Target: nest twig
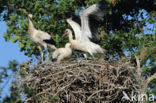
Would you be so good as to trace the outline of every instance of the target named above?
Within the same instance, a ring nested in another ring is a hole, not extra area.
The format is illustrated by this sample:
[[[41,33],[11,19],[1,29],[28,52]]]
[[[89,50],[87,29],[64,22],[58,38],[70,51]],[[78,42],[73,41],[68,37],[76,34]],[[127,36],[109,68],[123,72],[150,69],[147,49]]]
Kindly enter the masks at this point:
[[[22,82],[22,84],[24,84],[28,87],[33,89],[37,92],[34,96],[30,96],[28,95],[26,101],[32,103],[96,103],[111,102],[120,101],[124,103],[129,102],[128,100],[122,100],[123,95],[123,91],[130,93],[131,91],[135,91],[139,90],[137,73],[135,68],[131,65],[128,63],[124,63],[120,61],[115,61],[111,63],[104,61],[97,60],[95,61],[87,60],[83,60],[79,61],[75,60],[73,61],[66,61],[60,64],[56,63],[48,64],[41,64],[32,68],[29,69],[31,70],[25,70],[26,74],[25,76],[20,78]],[[37,97],[38,99],[35,98]]]

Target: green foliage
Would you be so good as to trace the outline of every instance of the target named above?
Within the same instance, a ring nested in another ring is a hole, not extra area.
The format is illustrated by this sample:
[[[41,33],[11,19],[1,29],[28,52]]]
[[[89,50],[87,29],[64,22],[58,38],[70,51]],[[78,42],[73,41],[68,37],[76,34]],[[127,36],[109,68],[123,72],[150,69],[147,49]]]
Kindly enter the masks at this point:
[[[24,70],[20,69],[18,72],[18,76],[19,75],[22,77],[24,77],[26,74]]]
[[[8,27],[7,32],[3,35],[6,40],[7,41],[18,42],[21,49],[21,51],[25,51],[25,55],[31,56],[33,55],[38,56],[39,52],[35,45],[31,42],[30,38],[27,31],[28,29],[28,20],[27,16],[30,12],[31,13],[33,14],[34,24],[37,29],[40,29],[54,35],[53,36],[57,44],[57,47],[62,47],[67,42],[67,38],[63,39],[61,37],[65,29],[69,27],[69,26],[66,22],[66,18],[70,17],[72,15],[79,15],[79,13],[82,9],[82,8],[92,4],[101,0],[51,0],[53,1],[47,0],[33,0],[27,1],[21,0],[15,1],[9,0],[5,2],[3,1],[2,3],[6,13],[5,13],[3,17],[4,19],[7,23]],[[138,45],[133,42],[141,38],[140,34],[139,38],[135,38],[136,32],[140,33],[139,32],[138,28],[138,24],[140,29],[141,28],[145,25],[143,24],[143,20],[140,21],[136,19],[139,18],[144,18],[143,13],[140,13],[139,9],[144,9],[150,12],[156,8],[154,8],[154,3],[150,1],[145,0],[136,2],[136,0],[106,0],[109,2],[116,2],[116,5],[111,9],[109,14],[101,21],[101,29],[106,31],[108,33],[113,30],[113,34],[117,34],[118,35],[108,37],[106,41],[110,41],[106,44],[102,43],[106,49],[110,48],[112,48],[116,47],[114,53],[113,50],[108,50],[111,55],[114,54],[121,56],[123,50],[128,49]],[[151,17],[149,20],[150,23],[154,22]],[[130,20],[129,17],[133,17]],[[137,25],[136,25],[136,21],[137,21]],[[127,42],[127,40],[129,41],[131,42]],[[108,44],[112,44],[111,46]],[[153,12],[152,15],[154,15]],[[77,11],[79,12],[74,12]]]
[[[18,69],[18,62],[15,60],[9,62],[9,66],[7,67],[2,67],[1,65],[0,70],[0,83],[1,83],[5,82],[2,80],[5,79],[9,76],[8,72],[9,70],[13,72],[16,72]]]
[[[3,103],[24,103],[21,99],[21,98],[19,94],[19,88],[15,87],[11,87],[10,90],[11,93],[10,96],[8,96],[3,99]]]
[[[10,90],[10,95],[5,97],[4,99],[3,97],[3,102],[1,103],[25,103],[21,100],[20,91],[18,87],[15,86],[17,86],[17,82],[16,79],[17,79],[15,75],[17,73],[19,64],[16,60],[13,60],[9,62],[8,67],[0,67],[1,72],[0,75],[0,81],[2,82],[0,82],[2,86],[0,89],[1,90],[0,93],[1,93],[3,92],[5,87],[6,87],[7,84],[8,86],[8,82],[11,81],[12,85],[11,84],[10,89],[9,92]]]
[[[31,97],[34,96],[35,96],[36,92],[34,89],[30,88],[26,85],[22,85],[24,86],[22,87],[25,94],[26,94]]]
[[[0,73],[0,83],[4,82],[3,81],[2,79],[6,78],[7,76],[8,78],[7,69],[6,67],[0,67],[1,72]]]
[[[52,103],[56,103],[57,102],[59,98],[55,96],[49,96],[48,99],[49,102]]]

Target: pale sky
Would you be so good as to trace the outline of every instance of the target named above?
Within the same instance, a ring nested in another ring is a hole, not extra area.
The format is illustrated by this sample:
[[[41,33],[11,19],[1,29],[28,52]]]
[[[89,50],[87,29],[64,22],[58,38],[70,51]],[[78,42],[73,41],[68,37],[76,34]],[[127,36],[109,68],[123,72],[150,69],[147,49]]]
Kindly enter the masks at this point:
[[[9,62],[10,61],[15,59],[16,60],[20,63],[24,62],[22,61],[27,61],[29,58],[26,56],[25,56],[23,52],[20,52],[20,50],[18,46],[18,43],[12,43],[11,41],[9,42],[5,42],[5,39],[3,37],[3,33],[6,32],[7,28],[6,23],[4,21],[0,21],[0,66],[7,66]]]

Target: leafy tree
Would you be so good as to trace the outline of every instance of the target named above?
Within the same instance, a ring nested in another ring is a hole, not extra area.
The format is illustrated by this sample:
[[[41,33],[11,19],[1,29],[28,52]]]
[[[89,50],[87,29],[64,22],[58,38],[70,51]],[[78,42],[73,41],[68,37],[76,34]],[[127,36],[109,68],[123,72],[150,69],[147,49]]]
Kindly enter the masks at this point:
[[[17,86],[17,79],[16,75],[17,77],[17,72],[19,67],[19,63],[15,60],[11,61],[10,60],[8,67],[0,67],[1,71],[2,69],[1,73],[0,78],[2,86],[1,89],[1,93],[3,93],[3,90],[6,86],[6,84],[9,88],[10,86],[10,95],[5,97],[2,102],[5,103],[23,103],[21,99],[19,88]],[[10,81],[12,85],[7,85],[10,84]]]
[[[11,87],[10,90],[11,93],[10,96],[8,96],[3,99],[3,103],[24,103],[21,99],[21,98],[19,94],[19,88],[15,87]]]
[[[51,36],[54,36],[58,47],[63,46],[63,44],[68,41],[66,40],[65,40],[60,37],[66,28],[70,26],[66,23],[65,19],[71,16],[72,15],[79,15],[79,13],[86,5],[90,5],[100,0],[41,0],[32,0],[28,1],[22,0],[9,0],[7,1],[2,1],[3,7],[5,13],[3,16],[4,19],[7,23],[8,27],[7,32],[3,35],[6,40],[7,41],[11,40],[13,42],[19,42],[19,47],[22,49],[20,50],[25,52],[25,55],[32,56],[33,54],[38,55],[38,50],[36,47],[31,41],[27,31],[28,29],[28,22],[27,15],[31,13],[35,16],[33,17],[34,21],[35,27],[54,35]],[[111,34],[110,31],[114,34],[117,34],[115,35],[108,36],[110,37],[103,42],[104,46],[111,54],[115,54],[115,52],[120,55],[119,56],[123,55],[123,49],[129,49],[129,50],[138,46],[138,43],[133,43],[139,38],[136,38],[136,34],[140,33],[141,32],[140,28],[141,28],[145,25],[144,12],[141,10],[146,10],[148,15],[155,9],[154,2],[155,1],[149,0],[142,0],[144,1],[138,0],[139,1],[134,0],[128,1],[130,0],[108,0],[108,1],[117,3],[116,4],[116,5],[112,7],[111,13],[104,17],[103,21],[100,22],[101,31],[102,30],[104,30],[107,34]],[[127,40],[129,40],[132,42],[127,42]],[[105,42],[109,40],[111,41],[109,42]],[[107,45],[111,43],[113,45]],[[115,49],[110,49],[113,48]]]
[[[139,58],[141,62],[141,67],[145,78],[149,77],[155,73],[156,63],[156,21],[156,0],[107,0],[111,6],[110,12],[100,21],[99,26],[99,33],[101,41],[100,45],[108,51],[106,55],[110,58],[108,60],[121,59],[125,60],[130,59],[131,62],[135,64],[135,55]],[[33,16],[34,22],[35,27],[51,34],[52,37],[54,37],[58,47],[64,46],[64,44],[68,41],[67,38],[63,38],[61,37],[65,29],[70,27],[66,22],[66,18],[70,17],[70,16],[74,15],[78,17],[80,12],[85,8],[90,5],[101,0],[31,0],[27,1],[25,0],[11,0],[3,1],[5,0],[0,0],[1,4],[0,3],[0,8],[1,16],[8,26],[7,32],[3,34],[6,41],[12,41],[13,43],[18,42],[21,52],[24,52],[28,56],[34,56],[32,55],[38,56],[39,52],[36,46],[31,41],[27,31],[28,29],[28,20],[27,15],[32,12]],[[156,85],[154,80],[149,84],[150,92],[154,93],[153,92]]]

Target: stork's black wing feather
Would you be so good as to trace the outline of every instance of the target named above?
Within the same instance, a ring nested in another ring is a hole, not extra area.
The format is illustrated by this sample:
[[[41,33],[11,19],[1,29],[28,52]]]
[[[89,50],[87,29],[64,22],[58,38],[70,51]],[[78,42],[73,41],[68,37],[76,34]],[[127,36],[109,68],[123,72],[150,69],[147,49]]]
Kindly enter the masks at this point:
[[[98,33],[99,21],[94,18],[94,16],[90,15],[89,16],[89,26],[92,33],[92,38],[89,38],[92,42],[97,43],[100,41],[98,35],[97,36]]]
[[[95,12],[90,14],[89,17],[89,26],[92,33],[92,38],[90,38],[91,41],[95,43],[98,43],[100,41],[98,35],[96,34],[98,34],[99,20],[105,15],[109,12],[110,8],[110,4],[104,0],[100,1],[102,2],[97,3],[98,7],[98,10]]]
[[[98,28],[100,19],[104,17],[107,13],[108,15],[108,13],[110,9],[110,4],[105,0],[101,0],[101,1],[97,3],[92,5],[84,10],[81,15],[81,16],[82,32],[89,37],[90,40],[94,42],[98,42],[99,41],[98,34],[97,36],[98,32]]]
[[[93,15],[94,15],[94,17],[98,20],[99,20],[104,16],[109,13],[110,8],[111,4],[107,1],[105,0],[101,0],[101,1],[97,3],[98,9],[98,10],[90,14]]]
[[[44,39],[43,41],[49,44],[55,45],[56,47],[56,42],[51,38],[49,39]]]

